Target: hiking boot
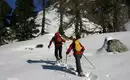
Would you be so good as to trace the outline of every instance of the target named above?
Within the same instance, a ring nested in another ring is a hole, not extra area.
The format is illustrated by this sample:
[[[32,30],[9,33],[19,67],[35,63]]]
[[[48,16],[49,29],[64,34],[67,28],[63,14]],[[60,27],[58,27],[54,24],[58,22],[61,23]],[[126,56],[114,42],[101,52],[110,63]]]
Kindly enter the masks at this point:
[[[78,75],[78,76],[85,77],[85,74],[82,72],[81,71]]]
[[[62,63],[62,59],[57,59],[56,62],[58,63]]]
[[[63,59],[58,60],[60,61],[60,63],[64,62],[61,60]]]
[[[60,61],[61,60],[56,60],[56,63],[59,63]]]

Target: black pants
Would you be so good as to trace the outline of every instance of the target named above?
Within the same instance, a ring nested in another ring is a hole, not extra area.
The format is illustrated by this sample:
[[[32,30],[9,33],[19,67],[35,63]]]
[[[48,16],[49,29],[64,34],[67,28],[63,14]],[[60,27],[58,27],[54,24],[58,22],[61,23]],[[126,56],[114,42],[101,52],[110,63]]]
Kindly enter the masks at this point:
[[[55,46],[55,54],[56,60],[62,59],[62,46]]]
[[[76,69],[79,75],[82,71],[80,60],[82,56],[82,54],[74,54],[74,55],[76,62]]]

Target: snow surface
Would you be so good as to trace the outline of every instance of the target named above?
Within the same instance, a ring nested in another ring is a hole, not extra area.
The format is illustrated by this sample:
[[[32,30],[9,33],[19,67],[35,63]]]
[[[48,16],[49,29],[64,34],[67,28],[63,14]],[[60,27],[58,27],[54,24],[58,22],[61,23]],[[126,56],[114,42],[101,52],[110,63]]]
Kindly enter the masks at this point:
[[[73,75],[62,70],[62,67],[60,67],[53,65],[55,61],[54,52],[54,45],[52,45],[50,49],[47,48],[49,41],[52,37],[57,29],[58,28],[52,27],[50,27],[52,28],[47,30],[52,30],[55,32],[53,33],[47,34],[43,36],[38,36],[40,37],[31,40],[9,44],[1,46],[0,47],[0,80],[92,80],[88,78],[82,78],[75,75]],[[97,50],[102,47],[105,37],[111,37],[119,39],[122,42],[130,49],[130,42],[129,44],[130,37],[130,33],[128,30],[127,32],[111,33],[101,34],[97,34],[85,37],[80,40],[83,45],[84,45],[86,49],[84,53],[84,54],[88,59],[95,67],[95,70],[92,66],[85,58],[86,57],[82,57],[81,62],[84,73],[88,73],[86,74],[92,73],[92,74],[97,76],[98,77],[97,80],[130,80],[130,68],[129,70],[130,62],[129,64],[130,58],[130,51],[129,51],[122,53],[115,54],[106,52],[100,53],[96,53]],[[75,67],[75,60],[71,52],[68,57],[67,60],[67,64],[72,66]],[[63,56],[63,61],[65,64],[65,55],[67,47],[70,45],[71,41],[67,41],[63,46],[63,52],[62,50]],[[43,48],[35,48],[37,44],[42,44],[44,45]]]
[[[53,35],[49,34],[46,34],[46,35],[38,37],[38,38],[31,40],[20,42],[10,44],[6,45],[0,47],[0,80],[90,80],[88,79],[82,78],[75,75],[70,74],[66,72],[62,71],[62,68],[51,65],[54,63],[55,59],[53,49],[54,51],[54,45],[52,45],[50,49],[47,48],[49,41]],[[130,32],[122,32],[118,33],[111,33],[95,35],[89,36],[80,40],[83,45],[84,45],[86,49],[84,53],[84,54],[91,62],[96,68],[95,70],[83,56],[81,60],[82,62],[82,67],[84,72],[87,73],[93,73],[93,74],[98,76],[98,79],[96,80],[129,80],[130,78],[130,68],[129,70],[130,62],[129,64],[130,56],[130,51],[122,53],[116,54],[109,53],[105,52],[106,53],[97,54],[95,53],[102,45],[104,41],[105,37],[110,36],[117,38],[120,40],[130,49],[130,42],[129,44],[130,36]],[[72,54],[71,53],[69,58],[68,56],[67,64],[71,64],[74,68],[75,66],[75,62],[74,58]],[[66,47],[68,47],[71,41],[69,41],[65,43],[63,47],[63,57],[65,60]],[[37,44],[42,44],[45,46],[42,48],[35,48]],[[28,49],[30,48],[33,48],[33,50]],[[63,60],[64,62],[66,61],[64,60]]]

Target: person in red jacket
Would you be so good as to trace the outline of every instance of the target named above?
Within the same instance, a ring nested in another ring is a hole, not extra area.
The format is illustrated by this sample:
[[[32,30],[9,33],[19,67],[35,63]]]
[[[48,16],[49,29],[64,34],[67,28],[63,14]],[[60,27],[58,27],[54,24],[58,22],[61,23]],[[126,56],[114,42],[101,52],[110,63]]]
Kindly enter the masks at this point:
[[[58,61],[62,59],[62,48],[63,42],[67,42],[63,39],[62,39],[59,32],[57,32],[56,31],[55,36],[54,35],[50,41],[49,45],[48,46],[49,49],[52,43],[53,42],[55,46],[55,50],[54,54],[55,52],[56,61]]]
[[[82,47],[81,48],[79,51],[75,49],[76,45],[77,44],[78,44],[78,43],[75,43],[77,40],[78,42],[80,38],[80,36],[78,35],[76,35],[76,39],[73,39],[73,42],[72,42],[67,50],[66,54],[68,55],[69,54],[71,50],[73,50],[73,54],[75,58],[76,66],[76,71],[77,71],[79,76],[85,76],[83,73],[81,66],[80,60],[85,49],[83,45],[82,45],[79,41],[79,46],[81,46],[78,48]]]

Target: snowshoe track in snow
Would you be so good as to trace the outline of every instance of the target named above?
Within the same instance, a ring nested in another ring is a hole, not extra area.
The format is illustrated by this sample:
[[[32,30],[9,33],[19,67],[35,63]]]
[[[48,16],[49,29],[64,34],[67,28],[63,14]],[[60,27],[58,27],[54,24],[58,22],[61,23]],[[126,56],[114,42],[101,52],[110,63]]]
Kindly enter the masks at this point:
[[[57,64],[55,65],[59,67],[64,67],[62,68],[64,72],[74,75],[78,76],[78,72],[77,74],[76,70],[72,65],[68,64],[65,64],[61,63],[63,64],[59,63]],[[85,77],[83,76],[81,76],[82,79],[80,80],[97,80],[98,76],[93,74],[94,73],[85,73]],[[70,80],[72,80],[72,77],[68,75]],[[66,74],[66,76],[67,76],[67,75]]]

